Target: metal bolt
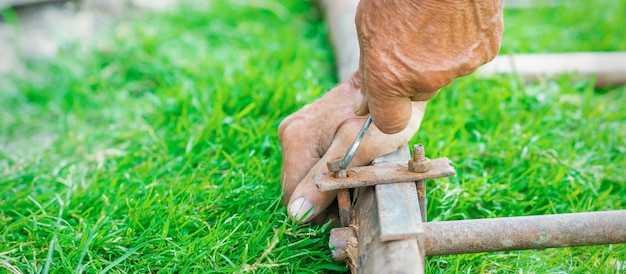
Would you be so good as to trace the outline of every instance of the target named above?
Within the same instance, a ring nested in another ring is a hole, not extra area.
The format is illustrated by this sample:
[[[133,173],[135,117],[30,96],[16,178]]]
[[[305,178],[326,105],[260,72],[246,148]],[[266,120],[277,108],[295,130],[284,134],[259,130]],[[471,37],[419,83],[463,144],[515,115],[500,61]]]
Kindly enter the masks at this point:
[[[341,169],[340,166],[341,162],[341,158],[337,158],[333,160],[328,162],[327,163],[327,167],[330,172],[332,172],[334,177],[337,178],[347,178],[347,173],[345,169]]]
[[[431,163],[430,159],[425,157],[425,153],[423,145],[419,144],[417,144],[413,146],[413,157],[408,162],[408,167],[409,171],[415,172],[422,173],[429,171],[431,167]]]
[[[340,222],[342,226],[346,227],[350,224],[351,218],[351,200],[350,193],[349,189],[338,189],[337,192],[337,196]]]
[[[343,226],[348,226],[351,220],[351,199],[349,189],[337,189],[337,196],[339,212],[340,221]],[[327,167],[330,172],[332,172],[335,178],[348,178],[347,173],[345,169],[340,169],[341,158],[338,158],[327,162]]]
[[[341,228],[335,228],[331,229],[330,234],[329,245],[331,249],[332,256],[334,260],[340,262],[344,261],[348,261],[349,257],[349,253],[348,249],[357,247],[356,233],[353,227],[343,227]]]
[[[424,148],[422,144],[417,144],[413,146],[413,160],[418,161],[424,160],[425,158],[425,152]]]

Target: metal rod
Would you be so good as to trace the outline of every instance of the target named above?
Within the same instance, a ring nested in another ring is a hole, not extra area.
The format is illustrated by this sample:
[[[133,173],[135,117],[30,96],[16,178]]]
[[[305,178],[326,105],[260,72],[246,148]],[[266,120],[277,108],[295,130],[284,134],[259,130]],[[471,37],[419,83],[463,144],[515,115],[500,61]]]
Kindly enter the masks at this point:
[[[355,140],[348,149],[340,164],[340,169],[346,169],[358,150],[359,147],[362,139],[367,131],[372,122],[371,114],[370,116],[369,114]]]
[[[420,214],[422,219],[422,222],[425,223],[427,222],[427,212],[426,205],[427,207],[426,190],[426,185],[425,180],[419,180],[415,182],[416,186],[420,210]]]
[[[420,246],[424,247],[427,256],[500,251],[549,248],[609,244],[626,243],[626,210],[610,211],[519,217],[483,219],[473,220],[434,222],[424,224],[424,234],[420,239]]]
[[[350,224],[351,218],[351,202],[350,193],[349,189],[339,189],[341,190],[337,190],[337,194],[339,214],[340,220],[342,226],[346,227]]]

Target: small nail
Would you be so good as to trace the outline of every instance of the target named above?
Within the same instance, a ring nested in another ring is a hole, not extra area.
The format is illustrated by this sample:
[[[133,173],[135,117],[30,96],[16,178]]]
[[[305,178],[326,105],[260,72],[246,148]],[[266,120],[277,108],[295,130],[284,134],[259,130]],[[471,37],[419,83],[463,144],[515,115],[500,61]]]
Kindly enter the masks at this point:
[[[289,211],[292,218],[298,222],[303,223],[309,221],[314,215],[314,206],[303,197],[300,197],[290,203],[289,207]]]

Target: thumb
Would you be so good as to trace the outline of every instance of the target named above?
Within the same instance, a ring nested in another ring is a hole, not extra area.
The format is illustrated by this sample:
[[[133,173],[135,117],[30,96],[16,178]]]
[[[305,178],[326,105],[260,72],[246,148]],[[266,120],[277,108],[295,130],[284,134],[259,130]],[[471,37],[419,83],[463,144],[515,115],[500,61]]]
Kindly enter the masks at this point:
[[[357,92],[353,105],[353,110],[355,114],[361,116],[371,114],[373,123],[384,133],[389,134],[397,133],[405,129],[408,124],[411,117],[412,111],[411,99],[407,97],[385,96],[381,99],[361,92]]]
[[[371,114],[373,123],[384,133],[389,134],[398,133],[406,128],[410,120],[412,113],[412,108],[411,99],[407,97],[386,96],[385,98],[378,98],[375,96],[366,96],[367,104],[370,114]]]

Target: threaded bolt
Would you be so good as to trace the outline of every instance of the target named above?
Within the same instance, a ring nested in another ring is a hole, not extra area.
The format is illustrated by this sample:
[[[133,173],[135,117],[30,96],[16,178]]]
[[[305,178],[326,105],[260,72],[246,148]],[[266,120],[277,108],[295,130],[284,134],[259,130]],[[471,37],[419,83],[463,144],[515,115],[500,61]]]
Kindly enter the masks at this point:
[[[423,173],[429,171],[431,167],[431,162],[429,158],[425,157],[425,152],[424,148],[422,144],[417,144],[413,146],[413,155],[412,159],[408,161],[408,171]]]
[[[425,159],[425,152],[424,148],[422,144],[417,144],[413,146],[413,160],[416,161],[421,161]]]

